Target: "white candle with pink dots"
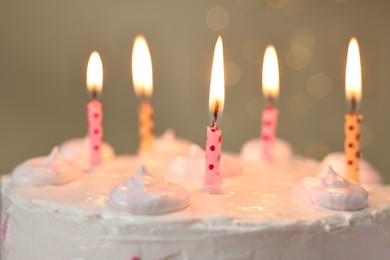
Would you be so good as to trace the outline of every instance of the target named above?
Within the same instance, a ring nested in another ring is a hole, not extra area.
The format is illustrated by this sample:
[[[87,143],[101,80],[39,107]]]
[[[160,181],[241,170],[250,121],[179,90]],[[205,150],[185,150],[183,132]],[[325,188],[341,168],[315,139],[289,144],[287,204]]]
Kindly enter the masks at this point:
[[[92,96],[91,100],[87,105],[88,130],[88,134],[90,142],[90,148],[91,150],[90,155],[91,169],[95,168],[101,165],[101,151],[103,131],[102,122],[102,105],[97,98],[102,90],[103,76],[103,71],[102,62],[99,54],[95,51],[93,51],[89,59],[87,71],[87,88],[91,95]]]
[[[279,74],[277,54],[274,46],[270,45],[266,49],[264,57],[262,75],[262,86],[263,94],[267,99],[267,105],[264,109],[262,113],[262,125],[261,129],[262,151],[262,156],[263,161],[267,162],[271,162],[273,160],[272,155],[272,150],[273,142],[275,138],[278,120],[278,109],[275,107],[274,103],[279,94]]]
[[[220,119],[223,111],[225,90],[223,49],[223,43],[220,35],[215,46],[211,78],[209,100],[209,110],[212,120],[212,126],[207,127],[206,154],[205,177],[204,190],[210,193],[220,193],[222,184],[222,181],[220,173],[220,164],[222,140],[222,133],[217,124],[218,119]]]

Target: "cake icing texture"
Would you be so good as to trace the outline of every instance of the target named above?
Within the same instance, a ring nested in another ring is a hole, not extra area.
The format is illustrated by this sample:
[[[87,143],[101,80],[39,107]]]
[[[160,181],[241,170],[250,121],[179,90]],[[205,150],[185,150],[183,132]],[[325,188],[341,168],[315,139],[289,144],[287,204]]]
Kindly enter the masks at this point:
[[[15,168],[12,174],[13,182],[17,185],[37,186],[46,185],[59,185],[67,183],[72,181],[80,177],[84,174],[80,168],[73,162],[65,159],[63,157],[59,152],[58,147],[54,147],[49,156],[45,157],[40,157],[31,159],[21,164]]]
[[[351,183],[339,175],[330,167],[328,169],[314,177],[307,176],[294,187],[294,196],[303,201],[310,204],[316,204],[328,208],[336,210],[358,210],[364,208],[366,205],[368,197],[367,191],[359,185]]]
[[[180,210],[188,206],[189,204],[189,193],[179,185],[171,183],[162,176],[154,175],[147,171],[143,165],[138,170],[136,174],[128,180],[118,185],[110,192],[109,203],[111,207],[117,210],[128,212],[132,214],[151,215],[162,214]]]
[[[205,151],[197,145],[193,144],[190,148],[187,154],[175,157],[170,160],[168,164],[167,169],[168,174],[174,176],[183,178],[194,179],[203,179],[205,175]],[[221,157],[220,165],[221,169],[221,173],[222,178],[231,177],[241,174],[241,163],[238,157],[227,153],[223,153]]]
[[[160,175],[167,163],[155,163],[153,167],[139,170],[140,163],[148,159],[135,156],[118,156],[109,161],[100,169],[61,185],[25,186],[17,185],[10,175],[2,176],[2,259],[10,260],[29,259],[33,260],[50,259],[91,259],[95,260],[118,259],[177,259],[188,260],[211,259],[215,260],[262,259],[294,260],[349,259],[359,260],[374,259],[390,259],[390,187],[375,183],[362,183],[369,196],[365,205],[361,210],[348,211],[328,209],[326,204],[305,204],[293,197],[293,189],[303,178],[319,173],[320,163],[314,160],[296,157],[284,162],[270,165],[259,163],[241,163],[241,174],[225,178],[221,194],[213,195],[202,191],[203,179],[170,174]],[[355,191],[355,187],[345,181],[334,172],[324,171],[317,179],[327,184],[319,189],[336,188],[345,191],[349,189]],[[175,198],[173,203],[164,195],[167,189]],[[164,204],[152,204],[164,198]],[[345,205],[342,198],[340,205]]]

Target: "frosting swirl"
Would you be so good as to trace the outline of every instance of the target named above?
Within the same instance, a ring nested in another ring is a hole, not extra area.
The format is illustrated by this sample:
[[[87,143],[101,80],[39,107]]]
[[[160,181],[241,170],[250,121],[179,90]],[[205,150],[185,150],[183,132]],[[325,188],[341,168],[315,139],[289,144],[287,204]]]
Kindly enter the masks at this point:
[[[319,173],[325,170],[329,167],[331,167],[344,178],[346,174],[346,158],[344,153],[338,152],[328,154],[325,158],[324,158],[320,164],[319,169]],[[375,184],[382,183],[381,175],[368,161],[361,159],[359,161],[359,181],[364,184],[372,183]]]
[[[51,152],[49,156],[45,157],[40,157],[31,159],[26,161],[15,168],[12,173],[12,177],[14,182],[18,185],[32,186],[53,185],[59,185],[67,183],[72,181],[78,178],[83,175],[82,170],[74,163],[63,158],[59,152],[58,147],[54,147]]]
[[[154,215],[167,213],[181,210],[189,205],[189,192],[179,185],[168,182],[168,180],[161,176],[156,176],[145,170],[145,167],[142,165],[134,176],[114,188],[111,192],[109,198],[109,205],[116,210],[130,212],[128,213],[139,215]]]
[[[368,194],[366,190],[359,185],[351,183],[339,175],[330,167],[327,170],[314,177],[306,177],[294,187],[293,193],[296,198],[310,204],[316,204],[330,209],[339,210],[358,210],[363,208],[367,205]]]
[[[85,139],[72,139],[67,141],[60,146],[60,151],[64,158],[74,162],[83,169],[90,169],[90,157],[91,152],[90,141],[88,137],[83,138]],[[112,146],[106,143],[103,143],[101,148],[102,154],[102,159],[103,163],[112,160],[115,156],[115,152]]]
[[[187,155],[179,156],[172,159],[167,166],[168,174],[173,176],[178,177],[193,179],[199,179],[204,178],[205,170],[205,152],[202,148],[197,145],[192,144]],[[221,166],[220,175],[223,177],[230,177],[240,175],[242,168],[241,163],[238,157],[230,154],[223,153],[221,157]]]

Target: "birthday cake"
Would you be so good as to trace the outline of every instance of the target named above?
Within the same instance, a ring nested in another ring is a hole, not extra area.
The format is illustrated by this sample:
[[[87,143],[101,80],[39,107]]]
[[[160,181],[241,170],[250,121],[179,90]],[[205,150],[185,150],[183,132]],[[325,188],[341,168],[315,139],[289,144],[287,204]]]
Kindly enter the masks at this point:
[[[233,154],[222,154],[221,169],[223,184],[220,194],[209,194],[203,190],[204,152],[201,148],[168,134],[155,141],[155,152],[141,156],[115,156],[111,146],[103,145],[107,150],[101,167],[92,171],[83,169],[87,162],[73,155],[89,153],[87,146],[81,145],[85,140],[67,142],[58,148],[54,148],[50,155],[29,160],[16,167],[11,175],[5,175],[2,179],[2,259],[10,260],[15,259],[133,259],[307,259],[390,259],[390,188],[381,184],[378,173],[365,161],[360,185],[351,183],[343,178],[345,170],[338,164],[345,159],[341,154],[330,155],[322,163],[287,153],[292,150],[279,139],[277,147],[285,154],[269,163],[247,156],[251,151],[256,154],[256,141],[251,141],[244,145],[241,157]]]

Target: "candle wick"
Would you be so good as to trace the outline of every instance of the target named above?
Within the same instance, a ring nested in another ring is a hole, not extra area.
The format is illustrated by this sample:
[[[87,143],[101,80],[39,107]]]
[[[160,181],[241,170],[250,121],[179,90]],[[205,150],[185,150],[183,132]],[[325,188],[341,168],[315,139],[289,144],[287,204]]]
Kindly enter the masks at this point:
[[[213,125],[216,125],[217,117],[218,117],[219,107],[219,102],[217,101],[216,100],[215,107],[213,115],[214,115]]]
[[[355,97],[352,97],[351,104],[351,114],[355,114],[357,105],[357,102]]]
[[[97,99],[98,95],[97,91],[96,90],[92,90],[92,99]]]
[[[140,97],[143,103],[149,103],[149,98],[147,94],[146,95],[145,91],[142,91],[142,94],[141,92]]]
[[[275,102],[275,100],[273,96],[271,94],[270,97],[269,95],[267,99],[268,107],[273,107]]]

